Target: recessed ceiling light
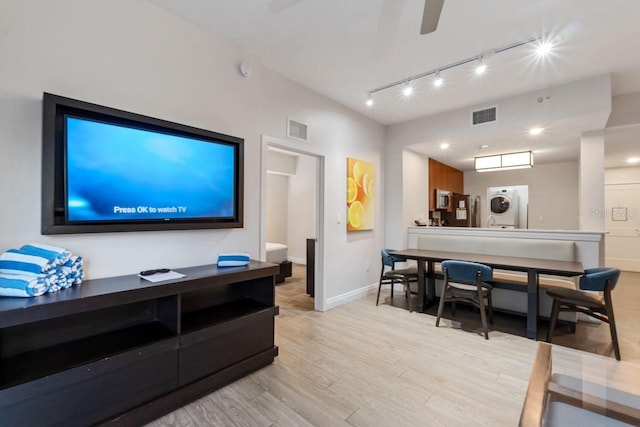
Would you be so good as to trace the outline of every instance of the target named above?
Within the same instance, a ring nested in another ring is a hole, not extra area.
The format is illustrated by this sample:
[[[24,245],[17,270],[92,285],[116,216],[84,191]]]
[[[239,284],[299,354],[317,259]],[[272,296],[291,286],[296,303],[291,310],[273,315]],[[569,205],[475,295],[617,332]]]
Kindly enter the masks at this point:
[[[441,143],[440,146],[441,149],[445,149],[449,148],[450,144],[448,143]]]
[[[483,145],[482,146],[481,144],[480,149],[484,149],[489,148],[489,145],[485,144]]]
[[[640,162],[640,157],[631,157],[627,159],[627,162],[630,163],[636,163]]]
[[[537,135],[541,134],[544,130],[544,128],[540,128],[537,127],[529,129],[529,133],[532,135]]]

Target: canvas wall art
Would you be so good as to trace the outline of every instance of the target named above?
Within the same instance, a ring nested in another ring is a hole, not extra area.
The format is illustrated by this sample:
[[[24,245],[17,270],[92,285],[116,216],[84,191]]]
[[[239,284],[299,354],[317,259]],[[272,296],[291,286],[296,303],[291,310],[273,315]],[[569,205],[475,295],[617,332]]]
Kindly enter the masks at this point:
[[[372,230],[374,226],[375,198],[375,170],[374,165],[368,162],[353,158],[347,157],[347,231]]]

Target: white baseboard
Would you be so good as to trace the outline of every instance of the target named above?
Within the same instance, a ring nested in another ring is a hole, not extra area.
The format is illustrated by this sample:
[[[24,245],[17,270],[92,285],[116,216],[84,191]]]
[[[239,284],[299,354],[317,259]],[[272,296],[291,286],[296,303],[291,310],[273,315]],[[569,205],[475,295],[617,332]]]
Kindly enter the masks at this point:
[[[350,291],[340,295],[333,297],[327,299],[325,307],[325,311],[339,306],[358,299],[362,298],[368,294],[372,290],[377,290],[378,284],[377,282],[358,289]]]
[[[297,264],[306,265],[306,258],[298,257],[294,257],[288,256],[287,259],[293,263]]]

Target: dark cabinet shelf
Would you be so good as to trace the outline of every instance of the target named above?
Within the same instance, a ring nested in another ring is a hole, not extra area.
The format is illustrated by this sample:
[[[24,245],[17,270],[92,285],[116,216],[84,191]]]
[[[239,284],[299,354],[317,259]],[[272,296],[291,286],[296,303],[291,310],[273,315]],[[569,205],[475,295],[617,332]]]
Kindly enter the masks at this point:
[[[219,269],[215,266],[203,266],[178,269],[186,278],[151,284],[133,275],[86,281],[83,285],[59,293],[30,299],[0,299],[0,422],[3,426],[42,425],[80,426],[97,424],[140,425],[148,422],[272,362],[278,351],[274,343],[274,317],[278,311],[274,304],[274,279],[279,270],[277,265],[252,261],[248,267]]]
[[[269,308],[269,306],[254,300],[248,299],[243,299],[230,302],[188,313],[183,316],[182,323],[182,333],[183,335],[212,326],[251,314]]]
[[[15,355],[1,360],[0,367],[0,390],[25,382],[69,369],[98,360],[116,355],[125,351],[134,349],[171,337],[171,331],[158,322],[152,322],[85,338]]]

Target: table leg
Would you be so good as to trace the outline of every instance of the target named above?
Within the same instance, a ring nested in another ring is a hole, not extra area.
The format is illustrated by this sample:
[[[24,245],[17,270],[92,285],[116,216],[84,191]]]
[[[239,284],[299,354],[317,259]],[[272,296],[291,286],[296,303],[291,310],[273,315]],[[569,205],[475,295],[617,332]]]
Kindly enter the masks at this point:
[[[428,307],[434,304],[435,298],[435,271],[434,273],[435,265],[435,261],[430,260],[428,261],[427,280],[427,291],[426,300],[427,298],[426,306]]]
[[[425,271],[425,265],[424,261],[418,260],[417,259],[418,277],[418,299],[416,311],[420,312],[424,312],[425,306],[425,280],[426,276]]]
[[[526,334],[529,339],[537,340],[537,331],[539,313],[538,276],[539,276],[537,270],[528,270],[527,275],[528,275],[527,292],[527,330]]]

